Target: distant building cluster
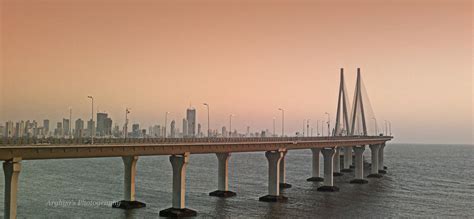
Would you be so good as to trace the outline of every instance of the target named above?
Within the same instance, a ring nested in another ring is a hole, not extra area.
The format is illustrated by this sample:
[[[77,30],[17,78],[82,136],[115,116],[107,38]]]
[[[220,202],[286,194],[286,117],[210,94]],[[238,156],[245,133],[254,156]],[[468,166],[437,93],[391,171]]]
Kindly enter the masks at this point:
[[[4,125],[0,125],[0,137],[7,138],[85,138],[93,136],[99,138],[179,138],[207,137],[208,133],[206,129],[203,133],[202,125],[197,122],[196,109],[190,106],[186,111],[186,117],[182,119],[182,126],[178,125],[175,120],[170,121],[167,125],[159,124],[149,126],[148,129],[142,128],[138,122],[131,125],[131,131],[127,127],[128,120],[121,129],[118,124],[114,124],[112,120],[107,113],[102,112],[96,113],[96,120],[84,120],[80,118],[76,119],[74,123],[69,119],[64,118],[56,123],[51,123],[49,119],[42,120],[42,123],[36,121],[24,120],[15,122],[11,121],[7,121]],[[248,126],[245,133],[240,133],[235,130],[229,130],[224,125],[220,130],[216,129],[209,130],[210,137],[270,137],[271,135],[268,130],[257,132],[251,132]]]

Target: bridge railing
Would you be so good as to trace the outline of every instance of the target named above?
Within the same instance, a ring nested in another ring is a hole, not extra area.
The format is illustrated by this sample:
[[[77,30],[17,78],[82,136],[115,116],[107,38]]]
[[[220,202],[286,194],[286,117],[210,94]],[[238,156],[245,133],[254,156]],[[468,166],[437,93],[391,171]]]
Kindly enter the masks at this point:
[[[162,144],[185,143],[209,143],[232,142],[254,142],[289,141],[289,142],[296,141],[317,141],[345,139],[369,138],[386,138],[391,136],[333,136],[329,137],[325,136],[326,137],[221,137],[199,138],[94,138],[94,144]],[[49,137],[47,138],[0,138],[0,146],[15,145],[60,145],[83,144],[91,144],[91,138],[57,138]]]

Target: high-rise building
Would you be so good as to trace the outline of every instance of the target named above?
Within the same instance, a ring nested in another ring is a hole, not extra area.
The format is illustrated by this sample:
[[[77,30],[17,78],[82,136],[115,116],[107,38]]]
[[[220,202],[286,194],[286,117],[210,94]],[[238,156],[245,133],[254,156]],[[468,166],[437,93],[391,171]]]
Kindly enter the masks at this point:
[[[140,129],[139,124],[133,124],[132,127],[132,136],[136,138],[140,137],[141,133]]]
[[[172,120],[170,126],[170,130],[171,128],[170,132],[170,136],[171,138],[175,138],[176,136],[176,125],[174,120]]]
[[[183,119],[182,127],[183,129],[182,137],[187,137],[188,135],[188,121],[185,119]]]
[[[7,121],[5,125],[5,134],[4,136],[9,138],[14,137],[15,133],[14,132],[14,125],[12,121]]]
[[[91,137],[91,135],[94,136],[96,136],[95,122],[91,120],[90,119],[87,123],[87,131],[85,133],[86,136]]]
[[[189,109],[188,107],[186,114],[187,126],[187,136],[191,137],[195,137],[196,133],[196,111],[194,108],[190,107]]]
[[[49,136],[50,128],[50,122],[47,118],[46,120],[43,120],[43,126],[44,130],[43,131],[45,136],[47,137]]]
[[[197,126],[198,128],[197,127],[198,131],[197,129],[197,135],[198,137],[202,137],[201,126],[200,122]]]
[[[55,130],[55,136],[60,138],[63,137],[63,126],[62,122],[57,122],[57,126]]]
[[[83,137],[84,133],[84,121],[80,118],[75,121],[75,132],[74,136],[77,138],[79,138]]]
[[[107,136],[111,135],[112,127],[112,120],[109,118],[107,113],[97,113],[97,134],[100,136]]]
[[[63,123],[62,121],[63,129],[63,135],[66,136],[70,136],[70,123],[69,119],[67,119],[63,118]]]
[[[2,125],[0,125],[0,137],[4,137],[5,135],[5,127]]]
[[[223,137],[227,137],[228,134],[225,126],[223,126],[222,129],[222,135]]]

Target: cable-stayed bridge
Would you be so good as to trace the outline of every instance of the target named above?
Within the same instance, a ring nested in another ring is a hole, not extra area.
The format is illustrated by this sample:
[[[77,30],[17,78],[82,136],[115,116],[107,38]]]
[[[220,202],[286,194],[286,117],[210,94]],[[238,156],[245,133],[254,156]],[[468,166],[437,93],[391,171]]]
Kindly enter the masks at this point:
[[[360,69],[357,70],[357,82],[352,106],[350,112],[344,78],[343,69],[341,69],[341,77],[336,118],[336,124],[331,137],[276,137],[254,138],[186,138],[98,139],[92,144],[85,139],[1,139],[0,144],[0,160],[4,160],[3,167],[5,177],[4,210],[4,218],[17,218],[17,201],[18,183],[21,170],[21,161],[26,160],[107,157],[121,157],[124,164],[124,196],[122,201],[114,203],[113,207],[127,209],[144,207],[147,205],[135,199],[135,177],[138,160],[140,156],[146,156],[169,155],[173,173],[172,192],[173,196],[171,207],[160,212],[160,216],[196,216],[196,211],[186,208],[185,201],[185,190],[186,165],[190,164],[189,159],[192,154],[215,153],[217,158],[218,175],[217,176],[218,188],[208,195],[224,198],[237,195],[228,189],[228,164],[231,153],[252,152],[265,152],[268,165],[268,194],[259,198],[260,201],[275,202],[283,202],[288,199],[280,194],[280,189],[292,187],[286,183],[285,156],[291,150],[310,149],[312,156],[312,163],[307,165],[312,167],[312,174],[306,181],[323,182],[317,191],[332,192],[340,190],[334,185],[333,177],[342,175],[342,172],[355,172],[355,176],[351,183],[367,183],[367,178],[380,178],[386,171],[383,163],[385,142],[392,140],[392,136],[377,135],[369,136],[368,118],[375,118],[361,78]],[[363,161],[363,152],[368,144],[371,151],[371,165],[370,174],[364,174]],[[320,174],[320,159],[322,153],[324,172]],[[342,155],[343,160],[339,159]]]

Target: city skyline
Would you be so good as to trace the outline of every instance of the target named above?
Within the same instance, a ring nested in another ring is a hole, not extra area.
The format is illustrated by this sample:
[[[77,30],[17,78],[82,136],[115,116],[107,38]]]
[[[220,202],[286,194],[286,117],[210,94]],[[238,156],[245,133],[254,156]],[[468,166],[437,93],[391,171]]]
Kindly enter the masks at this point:
[[[86,122],[90,116],[90,101],[87,96],[94,95],[97,112],[105,111],[116,121],[123,125],[125,107],[131,108],[130,127],[134,120],[147,127],[154,124],[164,123],[165,112],[171,112],[167,121],[175,120],[179,128],[190,101],[197,111],[196,117],[206,131],[206,108],[200,104],[204,102],[211,104],[211,127],[218,129],[228,125],[228,114],[236,114],[234,127],[242,132],[249,126],[256,129],[272,129],[273,117],[280,118],[279,107],[286,110],[286,133],[300,131],[303,120],[309,119],[313,122],[325,119],[325,112],[335,114],[340,67],[346,68],[346,82],[351,103],[354,89],[356,68],[360,66],[380,127],[385,119],[392,122],[393,133],[397,136],[394,142],[424,143],[472,143],[473,134],[472,77],[471,1],[427,1],[381,3],[369,0],[357,2],[342,1],[328,2],[315,1],[277,2],[207,2],[181,4],[177,2],[159,1],[139,1],[131,5],[129,1],[66,2],[51,0],[38,2],[5,0],[2,4],[2,64],[0,121],[50,118],[51,122],[69,117],[69,107],[73,108],[73,118],[81,118]]]

